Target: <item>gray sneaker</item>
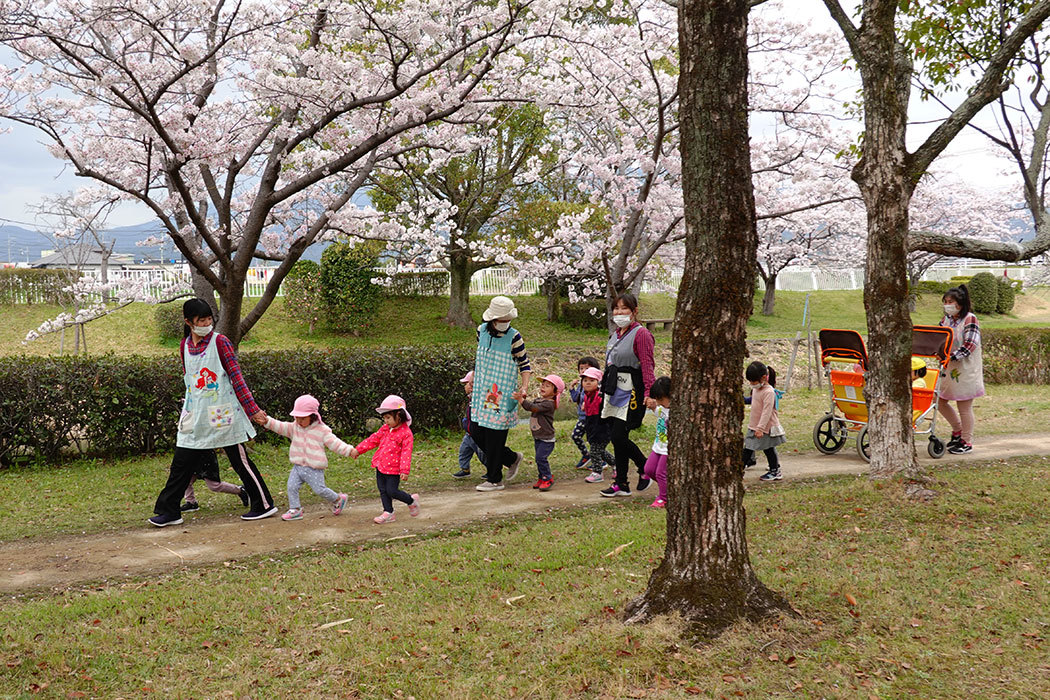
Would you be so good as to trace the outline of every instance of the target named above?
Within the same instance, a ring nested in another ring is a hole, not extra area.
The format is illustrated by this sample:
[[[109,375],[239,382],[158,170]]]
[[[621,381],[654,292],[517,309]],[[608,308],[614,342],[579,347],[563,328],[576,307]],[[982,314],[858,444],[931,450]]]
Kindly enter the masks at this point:
[[[494,484],[488,481],[484,481],[475,487],[477,491],[485,492],[503,490],[505,487],[503,483],[498,483]]]
[[[512,481],[517,475],[519,467],[523,460],[524,454],[520,452],[515,452],[516,456],[515,460],[507,469],[505,479],[508,482]]]

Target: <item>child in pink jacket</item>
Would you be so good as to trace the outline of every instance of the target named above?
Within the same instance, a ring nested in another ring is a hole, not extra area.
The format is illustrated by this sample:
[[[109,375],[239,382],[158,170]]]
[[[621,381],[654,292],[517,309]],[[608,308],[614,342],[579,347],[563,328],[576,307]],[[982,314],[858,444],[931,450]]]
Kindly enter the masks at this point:
[[[776,447],[786,441],[784,430],[780,424],[776,408],[775,372],[760,361],[750,363],[746,370],[745,375],[752,388],[750,417],[747,432],[744,441],[743,460],[745,467],[754,463],[754,453],[762,450],[766,456],[769,470],[759,478],[763,481],[773,481],[782,479]]]
[[[371,464],[376,470],[377,483],[384,511],[373,519],[376,524],[394,522],[393,499],[408,503],[410,517],[419,516],[419,494],[410,495],[400,489],[400,480],[409,476],[413,444],[413,434],[410,428],[412,419],[407,410],[405,401],[397,395],[387,396],[376,410],[382,417],[384,425],[350,452],[353,458],[376,448]]]

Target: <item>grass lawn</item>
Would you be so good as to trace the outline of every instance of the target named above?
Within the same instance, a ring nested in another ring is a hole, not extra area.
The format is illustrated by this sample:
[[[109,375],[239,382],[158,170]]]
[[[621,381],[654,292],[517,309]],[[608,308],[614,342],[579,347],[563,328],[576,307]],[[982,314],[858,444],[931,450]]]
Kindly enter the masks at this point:
[[[381,306],[372,331],[360,337],[319,330],[308,336],[306,328],[290,322],[283,309],[283,297],[275,302],[241,345],[242,350],[257,348],[276,349],[303,346],[339,347],[344,346],[373,347],[443,344],[473,344],[475,331],[447,327],[441,320],[447,310],[447,298],[386,299]],[[88,325],[88,345],[90,352],[144,353],[169,352],[178,346],[174,341],[162,342],[153,321],[154,306],[135,303],[117,313]],[[580,330],[545,321],[545,299],[537,296],[516,297],[521,314],[516,325],[532,348],[602,347],[607,336],[601,329]],[[27,332],[61,311],[57,307],[45,306],[0,305],[0,324],[6,331],[0,338],[0,354],[56,354],[59,349],[58,333],[24,346],[21,342]],[[861,291],[829,291],[810,294],[813,330],[826,327],[866,330]],[[775,316],[760,316],[761,295],[755,297],[755,313],[747,324],[750,339],[791,338],[800,329],[806,293],[778,292]],[[1035,288],[1018,297],[1013,315],[982,317],[984,327],[1031,326],[1050,323],[1050,288]],[[674,297],[653,294],[642,296],[640,313],[643,318],[671,318],[674,314]],[[923,295],[913,316],[916,323],[936,323],[941,317],[941,300],[935,295]],[[475,297],[470,301],[474,318],[479,319],[490,297]],[[670,344],[671,331],[659,329],[655,333],[658,345]],[[72,331],[67,331],[66,350],[72,347]]]
[[[61,465],[23,466],[0,469],[0,540],[142,527],[167,476],[171,455],[170,451],[153,456],[118,460],[78,460]],[[981,435],[997,435],[1036,431],[1050,422],[1050,399],[1043,386],[990,386],[991,394],[977,401],[978,449]],[[479,479],[452,480],[461,433],[420,435],[415,442],[412,473],[406,489],[423,492],[472,488],[484,473],[475,460],[474,466]],[[803,390],[789,394],[781,403],[781,417],[789,440],[780,453],[787,456],[809,455],[819,459],[812,442],[812,427],[827,408],[827,395],[823,392]],[[356,462],[330,453],[326,481],[334,489],[347,492],[365,508],[378,504],[369,455]],[[277,444],[259,444],[253,456],[279,506],[287,507],[285,488],[289,466],[286,439]],[[573,468],[579,455],[569,437],[575,421],[556,421],[558,445],[551,459],[555,480],[577,480],[583,475]],[[237,497],[212,493],[198,482],[197,495],[203,509],[196,517],[240,514],[243,510]],[[526,424],[511,430],[508,445],[526,454],[520,478],[531,479],[535,473],[534,450]],[[653,438],[653,417],[649,416],[645,425],[633,435],[647,455]],[[327,508],[308,488],[301,489],[302,500],[308,511]],[[238,482],[223,455],[219,458],[224,479]],[[844,455],[854,455],[852,440],[844,450]],[[917,447],[924,455],[925,441],[921,437]],[[354,441],[365,436],[342,436]],[[939,435],[948,436],[942,425]]]
[[[0,687],[6,697],[174,697],[723,698],[1047,697],[1050,693],[1047,635],[1050,582],[1047,495],[1050,459],[1029,457],[1008,464],[982,463],[938,473],[940,497],[930,504],[913,504],[862,477],[754,489],[747,495],[749,548],[760,579],[789,598],[801,616],[761,626],[739,625],[712,644],[690,645],[675,618],[625,628],[619,617],[625,603],[643,589],[648,574],[663,552],[664,516],[638,500],[602,504],[530,519],[491,523],[421,539],[272,556],[56,595],[0,601],[4,627],[0,656]]]

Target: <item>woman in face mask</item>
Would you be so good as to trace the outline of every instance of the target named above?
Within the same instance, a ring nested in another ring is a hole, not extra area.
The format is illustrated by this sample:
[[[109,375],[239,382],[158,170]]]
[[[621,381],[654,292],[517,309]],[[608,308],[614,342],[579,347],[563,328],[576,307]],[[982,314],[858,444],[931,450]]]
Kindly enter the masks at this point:
[[[655,378],[654,338],[648,330],[637,322],[638,302],[633,294],[625,293],[618,296],[614,303],[612,320],[616,327],[607,344],[606,365],[602,388],[605,398],[602,415],[608,424],[615,457],[616,473],[614,484],[600,492],[603,497],[632,496],[628,480],[629,463],[633,461],[639,474],[637,491],[645,490],[651,481],[644,476],[645,455],[630,438],[630,432],[641,425],[645,410],[645,402]]]
[[[213,310],[203,299],[191,299],[183,305],[185,323],[180,352],[184,373],[185,397],[179,420],[176,446],[167,482],[157,499],[151,524],[158,527],[181,524],[180,501],[187,488],[198,475],[210,483],[219,481],[215,449],[223,448],[244,486],[238,493],[250,510],[240,517],[245,520],[255,520],[273,516],[277,510],[261,474],[247,454],[243,445],[257,433],[249,420],[265,423],[266,415],[257,405],[242,375],[232,343],[226,336],[213,332]]]
[[[983,370],[980,329],[977,318],[971,311],[970,299],[967,287],[963,284],[949,290],[943,295],[944,315],[939,325],[953,328],[953,342],[950,358],[945,374],[938,383],[939,411],[952,427],[952,436],[947,445],[949,453],[962,454],[972,451],[972,442],[975,421],[973,407],[973,400],[984,395]],[[953,399],[956,403],[958,411],[949,404]]]
[[[519,315],[513,301],[505,296],[495,296],[483,314],[483,323],[477,329],[478,345],[476,353],[471,400],[471,426],[469,432],[485,456],[486,480],[475,488],[479,491],[496,491],[504,489],[503,467],[507,466],[506,481],[511,481],[516,475],[524,454],[506,448],[507,430],[517,423],[518,402],[513,396],[516,392],[527,393],[531,374],[531,369],[522,337],[510,324]]]

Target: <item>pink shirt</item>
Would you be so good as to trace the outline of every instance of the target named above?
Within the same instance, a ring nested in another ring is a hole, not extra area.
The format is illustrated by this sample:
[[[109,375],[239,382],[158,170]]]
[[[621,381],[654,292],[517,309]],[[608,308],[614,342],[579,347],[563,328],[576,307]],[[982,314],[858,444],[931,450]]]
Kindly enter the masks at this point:
[[[289,452],[289,459],[293,464],[318,469],[325,469],[328,465],[325,447],[343,456],[350,456],[352,447],[335,436],[329,426],[317,421],[305,429],[293,422],[280,422],[268,416],[265,427],[292,440]]]
[[[408,424],[402,423],[392,430],[386,423],[377,431],[360,443],[356,448],[358,454],[363,454],[377,447],[372,459],[372,466],[383,474],[407,476],[410,471],[411,460],[413,445],[413,434]]]
[[[767,384],[763,384],[758,387],[752,389],[751,402],[751,410],[747,429],[756,431],[760,430],[767,435],[773,426],[779,426],[778,414],[775,408],[776,395],[774,389]]]

